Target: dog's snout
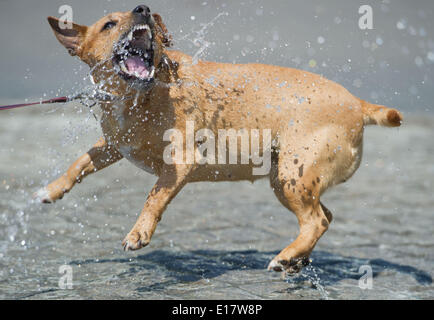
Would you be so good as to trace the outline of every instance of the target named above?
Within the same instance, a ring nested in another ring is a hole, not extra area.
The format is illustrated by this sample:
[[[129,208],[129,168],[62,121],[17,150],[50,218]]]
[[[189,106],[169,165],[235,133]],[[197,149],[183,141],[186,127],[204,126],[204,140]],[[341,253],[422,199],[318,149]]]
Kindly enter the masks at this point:
[[[132,12],[136,14],[144,17],[145,18],[149,17],[150,14],[150,10],[148,6],[144,5],[140,5],[135,8],[134,8]]]

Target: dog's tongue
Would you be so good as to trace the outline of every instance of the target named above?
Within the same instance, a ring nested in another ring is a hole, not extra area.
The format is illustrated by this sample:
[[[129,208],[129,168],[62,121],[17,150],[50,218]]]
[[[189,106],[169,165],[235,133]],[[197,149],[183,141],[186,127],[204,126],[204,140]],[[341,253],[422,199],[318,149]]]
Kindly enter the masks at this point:
[[[129,72],[141,78],[145,78],[149,76],[149,72],[146,67],[145,63],[141,57],[137,56],[133,56],[128,58],[125,62],[127,68]]]

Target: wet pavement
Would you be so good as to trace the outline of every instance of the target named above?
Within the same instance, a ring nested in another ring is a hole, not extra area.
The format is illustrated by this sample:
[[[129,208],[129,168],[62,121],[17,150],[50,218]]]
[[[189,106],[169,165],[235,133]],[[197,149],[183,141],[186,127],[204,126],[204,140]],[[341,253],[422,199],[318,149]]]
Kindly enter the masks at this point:
[[[266,179],[253,183],[200,183],[187,185],[168,207],[149,246],[133,253],[122,251],[121,241],[133,225],[156,178],[140,170],[125,160],[87,178],[61,200],[51,205],[34,204],[31,195],[36,190],[62,173],[76,157],[83,153],[97,140],[100,130],[94,118],[85,109],[59,106],[38,106],[30,110],[4,111],[0,116],[0,298],[5,299],[181,299],[434,299],[434,273],[434,137],[433,116],[407,116],[406,125],[398,129],[370,127],[365,131],[364,157],[360,168],[348,182],[331,190],[321,198],[335,216],[328,231],[319,242],[312,256],[312,264],[296,276],[284,278],[279,274],[266,271],[267,263],[296,237],[298,228],[295,216],[279,204]],[[359,267],[368,265],[373,273],[372,289],[361,289]],[[73,289],[60,289],[61,265],[71,266]]]

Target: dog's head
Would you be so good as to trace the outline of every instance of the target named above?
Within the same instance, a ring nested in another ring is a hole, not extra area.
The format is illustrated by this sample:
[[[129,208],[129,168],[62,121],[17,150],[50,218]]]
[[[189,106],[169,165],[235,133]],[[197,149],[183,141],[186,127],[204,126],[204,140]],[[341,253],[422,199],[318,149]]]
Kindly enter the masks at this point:
[[[54,17],[48,17],[48,21],[60,43],[65,46],[70,54],[77,56],[95,70],[104,73],[103,78],[112,77],[111,82],[119,82],[124,81],[130,84],[137,84],[145,87],[152,83],[156,76],[156,69],[162,59],[164,48],[171,45],[171,39],[159,14],[151,14],[150,9],[144,5],[140,5],[129,12],[120,12],[109,14],[90,26],[84,26],[73,23],[70,28],[65,28],[67,24]]]

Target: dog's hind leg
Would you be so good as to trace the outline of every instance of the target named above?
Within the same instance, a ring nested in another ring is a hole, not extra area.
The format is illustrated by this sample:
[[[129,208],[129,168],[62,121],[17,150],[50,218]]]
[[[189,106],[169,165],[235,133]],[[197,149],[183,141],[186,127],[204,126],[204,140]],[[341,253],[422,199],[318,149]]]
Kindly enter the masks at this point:
[[[323,183],[320,172],[319,167],[314,164],[318,163],[312,159],[307,151],[301,151],[297,156],[286,151],[280,151],[280,154],[275,156],[270,174],[270,179],[271,185],[278,199],[285,207],[294,212],[298,220],[300,228],[300,232],[294,242],[280,252],[269,264],[268,269],[278,271],[285,271],[289,273],[295,273],[300,271],[302,267],[309,263],[309,256],[317,242],[327,229],[332,219],[332,215],[330,211],[321,204],[319,197],[321,193]]]
[[[37,192],[34,197],[44,203],[51,203],[62,198],[65,193],[69,192],[76,183],[80,183],[84,177],[88,175],[104,168],[122,159],[122,155],[111,146],[107,144],[103,138],[99,138],[101,139],[85,154],[76,160],[62,176]]]
[[[134,226],[122,242],[123,247],[125,251],[136,250],[148,245],[155,231],[157,224],[160,220],[165,209],[170,202],[182,188],[187,183],[188,177],[194,166],[192,165],[169,165],[165,164],[157,181],[153,188],[149,194],[143,209]]]

